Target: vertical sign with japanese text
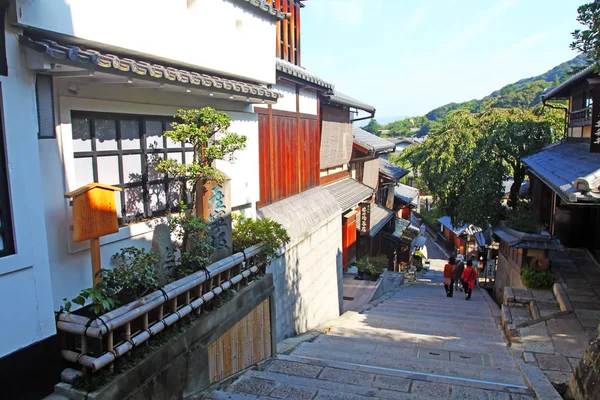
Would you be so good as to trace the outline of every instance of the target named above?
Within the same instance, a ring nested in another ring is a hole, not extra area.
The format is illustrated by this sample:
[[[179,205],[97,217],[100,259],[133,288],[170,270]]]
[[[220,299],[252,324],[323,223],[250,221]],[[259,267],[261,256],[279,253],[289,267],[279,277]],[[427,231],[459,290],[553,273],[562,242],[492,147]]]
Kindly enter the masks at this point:
[[[365,203],[360,203],[361,210],[360,215],[359,228],[359,232],[361,236],[370,235],[370,221],[371,203],[363,202]]]
[[[201,215],[210,224],[210,233],[214,248],[214,253],[210,260],[217,261],[226,257],[232,254],[232,222],[230,200],[230,181],[228,177],[224,182],[205,182],[201,189]]]
[[[600,87],[592,87],[592,97],[593,101],[592,106],[592,131],[590,145],[590,152],[595,153],[600,153]]]

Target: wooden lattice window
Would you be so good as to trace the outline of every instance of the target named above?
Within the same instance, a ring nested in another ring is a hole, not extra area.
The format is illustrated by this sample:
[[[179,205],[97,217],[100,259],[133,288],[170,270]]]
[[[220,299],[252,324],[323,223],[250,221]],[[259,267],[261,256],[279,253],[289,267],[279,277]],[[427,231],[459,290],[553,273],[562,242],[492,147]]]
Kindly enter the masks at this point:
[[[123,189],[117,196],[117,212],[121,226],[145,219],[164,215],[177,210],[180,199],[188,201],[189,195],[182,191],[182,185],[169,179],[165,174],[157,172],[154,168],[156,157],[169,157],[183,163],[191,163],[193,159],[192,148],[171,141],[162,135],[164,131],[170,129],[171,117],[97,113],[74,111],[72,115],[72,132],[76,187],[95,182],[116,186]]]
[[[274,7],[281,10],[286,13],[291,13],[290,17],[278,22],[277,23],[276,50],[277,57],[296,65],[301,65],[300,60],[300,9],[302,5],[299,0],[272,0]]]

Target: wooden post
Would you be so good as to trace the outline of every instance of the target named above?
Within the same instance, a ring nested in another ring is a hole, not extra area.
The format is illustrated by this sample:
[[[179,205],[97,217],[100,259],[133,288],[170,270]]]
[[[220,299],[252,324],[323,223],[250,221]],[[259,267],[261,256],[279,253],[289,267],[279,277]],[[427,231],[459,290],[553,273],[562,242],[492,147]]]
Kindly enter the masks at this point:
[[[94,286],[100,282],[100,276],[97,275],[101,268],[100,247],[99,238],[90,239],[90,247],[92,266],[92,273]]]
[[[114,192],[123,190],[117,187],[95,183],[91,183],[69,193],[65,194],[65,198],[72,199],[71,203],[73,207],[73,241],[78,242],[90,240],[90,248],[92,267],[92,274],[94,287],[100,280],[97,274],[101,267],[100,248],[99,237],[119,231]]]

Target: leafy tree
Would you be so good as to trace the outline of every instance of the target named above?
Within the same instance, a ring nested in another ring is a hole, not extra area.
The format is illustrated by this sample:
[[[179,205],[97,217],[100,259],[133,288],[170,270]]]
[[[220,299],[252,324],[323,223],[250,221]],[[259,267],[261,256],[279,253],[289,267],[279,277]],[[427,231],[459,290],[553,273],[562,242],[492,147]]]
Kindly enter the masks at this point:
[[[198,215],[195,199],[199,181],[222,181],[225,177],[213,166],[214,160],[232,159],[235,151],[244,149],[246,145],[246,137],[227,131],[231,124],[231,119],[226,113],[217,111],[209,106],[201,109],[184,110],[180,109],[175,116],[179,121],[172,124],[173,130],[164,132],[164,136],[175,142],[190,144],[193,151],[193,160],[191,164],[183,164],[173,159],[166,158],[157,160],[155,169],[177,179],[182,180],[190,187],[192,209],[193,215]]]
[[[571,49],[576,50],[586,56],[590,63],[596,63],[596,69],[598,70],[597,64],[600,59],[600,38],[599,34],[600,24],[600,0],[594,0],[594,1],[580,6],[577,10],[578,14],[577,21],[586,27],[586,29],[579,29],[572,32],[574,41],[570,44]]]
[[[508,205],[516,208],[519,190],[525,176],[525,170],[521,162],[521,158],[538,150],[545,144],[552,142],[561,134],[565,115],[558,110],[542,108],[528,110],[519,108],[510,109],[490,108],[481,113],[474,114],[466,110],[459,110],[451,113],[442,120],[432,129],[427,140],[423,144],[405,149],[400,155],[400,161],[408,161],[441,206],[452,219],[454,223],[471,223],[482,226],[500,219],[503,215],[501,204],[503,193],[502,183],[510,175],[514,180]]]
[[[373,134],[377,134],[379,132],[378,131],[382,129],[382,125],[379,124],[376,119],[371,119],[368,124],[360,128],[362,129]]]

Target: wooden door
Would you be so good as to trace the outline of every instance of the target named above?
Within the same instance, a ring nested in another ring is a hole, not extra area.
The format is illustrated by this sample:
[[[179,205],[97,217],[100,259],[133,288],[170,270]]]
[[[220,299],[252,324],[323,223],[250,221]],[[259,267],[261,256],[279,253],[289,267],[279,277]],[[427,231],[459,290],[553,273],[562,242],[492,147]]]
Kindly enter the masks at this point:
[[[356,258],[356,234],[357,230],[356,225],[356,212],[354,212],[349,215],[342,217],[342,250],[343,268],[346,272],[349,266]]]

